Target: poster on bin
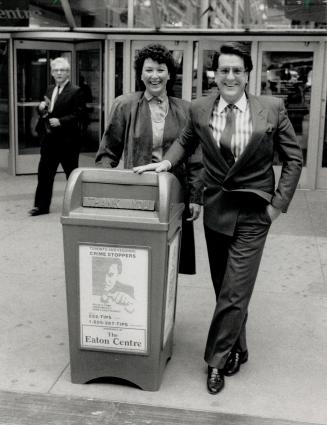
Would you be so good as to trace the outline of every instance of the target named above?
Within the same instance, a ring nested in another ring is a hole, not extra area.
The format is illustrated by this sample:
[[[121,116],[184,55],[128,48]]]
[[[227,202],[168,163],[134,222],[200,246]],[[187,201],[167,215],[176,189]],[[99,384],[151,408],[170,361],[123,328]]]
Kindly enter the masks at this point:
[[[82,245],[79,248],[80,323],[81,343],[81,348],[108,351],[120,351],[138,354],[147,352],[148,300],[148,287],[149,253],[148,248],[117,246]]]

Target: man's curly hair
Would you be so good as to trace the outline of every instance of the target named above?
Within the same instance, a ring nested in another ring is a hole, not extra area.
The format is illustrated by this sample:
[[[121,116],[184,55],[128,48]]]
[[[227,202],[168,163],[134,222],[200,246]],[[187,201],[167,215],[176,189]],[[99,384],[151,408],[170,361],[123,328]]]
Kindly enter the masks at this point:
[[[134,67],[136,75],[137,85],[140,90],[145,90],[145,86],[141,79],[142,71],[145,59],[151,59],[156,62],[160,64],[166,64],[170,77],[170,78],[167,82],[167,93],[170,94],[176,78],[177,66],[172,54],[166,47],[160,44],[151,44],[142,48],[137,54],[134,63]]]

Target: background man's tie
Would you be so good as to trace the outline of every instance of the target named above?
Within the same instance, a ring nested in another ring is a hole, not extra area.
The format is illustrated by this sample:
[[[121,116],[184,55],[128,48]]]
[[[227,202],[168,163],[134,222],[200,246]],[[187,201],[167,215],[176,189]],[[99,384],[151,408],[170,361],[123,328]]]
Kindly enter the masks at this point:
[[[235,118],[234,109],[235,107],[232,103],[226,106],[227,113],[226,116],[226,124],[224,129],[221,135],[220,142],[220,146],[221,152],[224,158],[230,167],[235,163],[235,159],[231,149],[231,143],[232,137],[235,132]]]

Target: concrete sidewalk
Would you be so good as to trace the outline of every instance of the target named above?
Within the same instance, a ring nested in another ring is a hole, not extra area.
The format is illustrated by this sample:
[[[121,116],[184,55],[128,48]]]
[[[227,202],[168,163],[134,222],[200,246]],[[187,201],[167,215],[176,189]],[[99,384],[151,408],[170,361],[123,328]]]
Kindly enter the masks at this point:
[[[0,309],[2,340],[0,347],[0,391],[52,396],[76,397],[82,399],[124,403],[200,411],[221,414],[241,415],[276,420],[294,421],[327,424],[327,191],[298,191],[288,213],[281,216],[273,225],[268,238],[258,278],[250,306],[248,326],[249,360],[237,375],[226,379],[226,387],[218,396],[210,396],[206,390],[206,372],[203,355],[207,332],[214,306],[214,295],[210,279],[201,220],[196,223],[197,257],[197,276],[180,275],[179,282],[173,356],[166,368],[160,390],[156,392],[147,392],[130,386],[105,383],[71,384],[70,377],[62,235],[60,216],[65,181],[62,175],[56,177],[51,214],[37,217],[29,217],[27,212],[32,206],[37,176],[22,176],[12,177],[2,171],[0,175],[0,262],[2,271]]]

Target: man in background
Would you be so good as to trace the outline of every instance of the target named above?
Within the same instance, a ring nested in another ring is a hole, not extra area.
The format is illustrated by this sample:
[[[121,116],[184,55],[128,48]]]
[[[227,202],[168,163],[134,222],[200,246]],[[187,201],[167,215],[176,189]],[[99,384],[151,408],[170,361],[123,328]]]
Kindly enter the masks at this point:
[[[59,57],[51,61],[51,74],[54,80],[55,84],[50,86],[47,90],[44,100],[39,103],[38,110],[40,116],[36,128],[40,138],[41,152],[41,156],[38,168],[38,182],[35,195],[34,206],[28,213],[32,216],[36,216],[49,213],[51,201],[54,180],[59,164],[61,164],[67,179],[74,168],[77,168],[80,149],[80,120],[83,115],[85,108],[84,98],[80,88],[71,84],[70,79],[70,65],[66,58]]]

